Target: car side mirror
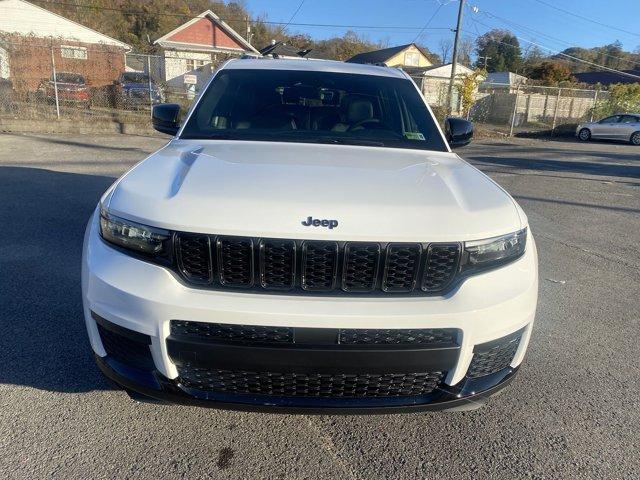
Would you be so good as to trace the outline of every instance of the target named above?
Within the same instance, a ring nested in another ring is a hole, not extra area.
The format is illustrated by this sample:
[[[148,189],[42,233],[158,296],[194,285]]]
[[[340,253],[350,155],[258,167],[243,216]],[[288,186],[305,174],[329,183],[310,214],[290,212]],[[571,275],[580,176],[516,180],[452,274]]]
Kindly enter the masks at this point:
[[[473,126],[472,122],[461,118],[453,117],[447,117],[445,120],[445,135],[451,149],[462,147],[469,144],[473,136]]]
[[[152,116],[152,124],[154,129],[162,133],[172,135],[176,135],[180,127],[180,123],[178,121],[178,117],[180,110],[180,105],[176,104],[159,104],[154,106],[153,105]]]

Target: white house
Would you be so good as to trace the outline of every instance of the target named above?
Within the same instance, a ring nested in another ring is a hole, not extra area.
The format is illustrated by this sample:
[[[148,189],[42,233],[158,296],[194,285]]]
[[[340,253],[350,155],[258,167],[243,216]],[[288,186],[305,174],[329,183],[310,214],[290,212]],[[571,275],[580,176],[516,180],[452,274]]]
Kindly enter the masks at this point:
[[[480,86],[480,90],[501,90],[514,91],[519,86],[527,83],[528,78],[522,75],[507,71],[502,72],[494,72],[488,73],[486,79]]]
[[[445,105],[449,82],[451,77],[452,63],[443,65],[420,68],[404,68],[420,88],[425,98],[430,105]],[[465,75],[473,73],[473,70],[461,64],[456,64],[456,77],[459,78]],[[454,88],[452,101],[453,105],[458,105],[457,92]]]
[[[259,55],[258,51],[246,40],[209,9],[158,39],[154,43],[157,47],[163,62],[163,73],[164,79],[170,87],[183,89],[195,80],[197,89],[203,85],[210,76],[216,65],[227,58],[241,56],[248,53]]]
[[[125,52],[132,50],[129,45],[24,0],[0,0],[0,78],[11,79],[15,87],[27,91],[35,89],[43,78],[49,78],[52,72],[52,56],[59,72],[70,72],[83,75],[96,86],[110,84],[124,69]]]

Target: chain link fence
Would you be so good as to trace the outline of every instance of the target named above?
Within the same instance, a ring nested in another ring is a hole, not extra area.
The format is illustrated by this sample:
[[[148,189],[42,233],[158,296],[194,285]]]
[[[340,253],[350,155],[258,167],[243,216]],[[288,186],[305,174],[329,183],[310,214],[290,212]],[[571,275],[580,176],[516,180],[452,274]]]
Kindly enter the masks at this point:
[[[195,96],[193,91],[168,86],[164,78],[164,60],[161,56],[125,53],[123,49],[98,45],[88,46],[57,41],[43,42],[42,38],[31,41],[25,39],[9,41],[0,39],[0,117],[27,120],[67,119],[80,121],[107,120],[116,122],[148,124],[151,109],[153,105],[165,102],[176,102],[187,108]]]
[[[455,87],[452,92],[451,109],[453,115],[464,116],[480,127],[510,135],[537,134],[560,135],[573,134],[577,123],[594,120],[602,106],[606,105],[609,99],[609,92],[602,90],[596,90],[556,87],[535,86],[523,84],[517,85],[490,83],[482,83],[474,95],[473,104],[468,112],[463,112],[460,98]],[[443,120],[447,111],[448,78],[429,78],[418,76],[413,79],[439,120]]]
[[[129,53],[118,47],[76,44],[59,40],[21,37],[17,39],[0,38],[0,117],[28,120],[68,119],[81,122],[100,120],[148,125],[152,105],[165,102],[179,103],[186,110],[223,58],[203,57],[199,60],[178,55],[164,56]],[[530,133],[556,135],[573,132],[577,123],[593,119],[594,113],[606,106],[609,96],[608,91],[521,85],[495,84],[482,83],[475,94],[474,102],[469,112],[462,113],[458,91],[453,88],[453,114],[464,115],[481,127],[511,135]],[[446,114],[448,78],[418,76],[413,78],[440,121]]]
[[[488,126],[511,135],[518,134],[547,132],[551,135],[560,135],[573,133],[577,124],[583,121],[593,120],[599,104],[607,102],[609,94],[605,91],[556,87],[496,84],[482,84],[475,96],[474,103],[468,114],[470,120],[478,124]]]

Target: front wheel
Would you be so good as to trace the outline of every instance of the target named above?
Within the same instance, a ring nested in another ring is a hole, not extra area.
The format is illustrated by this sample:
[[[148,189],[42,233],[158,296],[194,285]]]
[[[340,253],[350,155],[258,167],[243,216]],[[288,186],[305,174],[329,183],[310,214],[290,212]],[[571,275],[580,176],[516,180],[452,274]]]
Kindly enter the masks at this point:
[[[640,132],[636,132],[632,134],[630,138],[630,143],[634,145],[640,146]]]
[[[582,141],[586,141],[590,140],[591,136],[591,133],[589,129],[585,128],[584,128],[579,131],[578,138]]]

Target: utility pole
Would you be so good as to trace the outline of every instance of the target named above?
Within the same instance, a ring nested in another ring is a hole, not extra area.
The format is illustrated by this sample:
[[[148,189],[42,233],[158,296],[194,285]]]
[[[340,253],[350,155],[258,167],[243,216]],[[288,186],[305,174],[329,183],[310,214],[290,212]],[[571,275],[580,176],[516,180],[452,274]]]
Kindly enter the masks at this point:
[[[457,60],[460,33],[464,6],[465,0],[459,0],[459,7],[457,21],[457,25],[455,31],[455,35],[452,61],[450,82],[449,83],[447,97],[447,113],[451,115],[452,107],[452,96],[454,83],[456,74]]]
[[[60,111],[58,91],[57,73],[56,69],[54,51],[53,42],[53,38],[51,41],[51,61],[53,74],[53,78],[55,98],[55,102],[57,118],[60,119]],[[46,86],[45,91],[46,93]]]
[[[249,18],[249,16],[245,16],[246,35],[246,39],[248,43],[251,43],[251,28]]]
[[[487,66],[488,60],[492,58],[493,57],[485,56],[478,56],[478,60],[484,59],[484,68],[485,72],[487,70]]]

